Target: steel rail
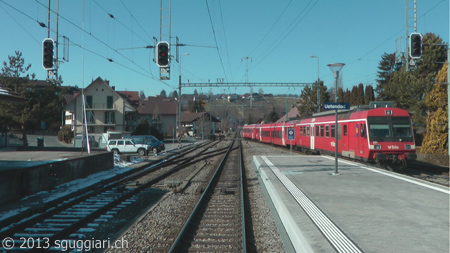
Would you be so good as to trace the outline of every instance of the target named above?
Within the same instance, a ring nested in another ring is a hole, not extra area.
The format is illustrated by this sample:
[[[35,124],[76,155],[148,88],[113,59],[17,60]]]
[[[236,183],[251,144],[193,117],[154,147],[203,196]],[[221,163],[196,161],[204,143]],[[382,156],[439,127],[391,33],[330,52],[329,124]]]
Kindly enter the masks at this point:
[[[138,178],[147,173],[150,173],[159,169],[160,168],[180,161],[175,159],[155,166],[149,166],[145,168],[138,168],[129,172],[119,175],[101,182],[89,188],[90,190],[81,194],[78,192],[75,196],[71,194],[70,197],[63,198],[58,201],[53,201],[45,204],[41,211],[41,213],[23,221],[19,220],[16,224],[0,232],[0,237],[3,238],[10,237],[19,232],[35,224],[41,220],[43,220],[69,208],[74,205],[80,203],[93,196],[101,194],[101,193],[115,188],[127,181],[129,181]],[[182,164],[171,169],[166,173],[173,173],[186,166],[199,156],[181,160]],[[180,155],[184,157],[187,153],[191,153],[199,147],[195,147]],[[209,149],[209,148],[207,147],[198,154],[201,154]],[[211,142],[209,142],[199,146],[201,147],[205,146]],[[204,157],[200,159],[206,159]]]
[[[175,252],[179,252],[181,246],[183,242],[182,241],[184,237],[185,237],[189,227],[193,224],[196,215],[201,208],[201,206],[209,199],[205,196],[212,193],[222,171],[226,161],[231,151],[235,141],[233,140],[229,147],[227,152],[222,159],[214,174],[200,198],[187,220],[174,242],[171,247],[169,251],[171,253]]]
[[[244,187],[246,187],[246,178],[243,163],[244,165],[243,158],[243,153],[242,148],[241,141],[239,141],[239,146],[240,162],[239,160],[240,168],[240,184],[241,192],[241,219],[242,229],[242,253],[246,253],[246,247],[247,249],[246,242],[246,226],[245,213],[246,215],[245,208]]]

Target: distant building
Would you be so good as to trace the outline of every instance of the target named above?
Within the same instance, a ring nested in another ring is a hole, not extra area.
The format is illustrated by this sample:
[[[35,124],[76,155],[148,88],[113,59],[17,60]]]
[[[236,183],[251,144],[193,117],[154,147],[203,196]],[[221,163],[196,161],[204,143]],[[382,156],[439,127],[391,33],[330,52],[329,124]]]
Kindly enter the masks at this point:
[[[109,86],[109,81],[103,79],[99,77],[86,87],[83,92],[85,97],[86,109],[86,120],[89,133],[105,133],[109,130],[122,131],[126,131],[126,115],[135,111],[136,110],[127,98],[116,92],[114,86]],[[70,125],[75,135],[82,133],[84,112],[83,114],[83,100],[81,92],[73,94],[73,97],[68,99],[67,104],[64,108],[65,122],[66,125]]]
[[[136,128],[140,123],[142,119],[146,120],[150,126],[154,126],[160,133],[165,134],[172,135],[176,130],[177,109],[178,104],[176,98],[158,97],[148,97],[143,100],[138,101],[138,105],[136,108],[136,112],[129,114],[128,119],[127,117],[128,130],[132,132],[136,130]]]
[[[295,106],[288,112],[288,120],[291,121],[300,119],[300,117],[298,115],[298,108],[299,107]],[[286,114],[283,116],[278,120],[274,123],[279,123],[286,122]]]
[[[217,128],[216,124],[221,121],[220,120],[206,112],[193,113],[191,112],[183,112],[181,117],[181,121],[182,127],[189,136],[199,137],[203,134],[204,137],[208,136],[210,132],[216,132]]]
[[[13,91],[2,84],[0,82],[0,102],[9,103],[23,103],[25,102],[25,98],[24,98],[18,93]]]

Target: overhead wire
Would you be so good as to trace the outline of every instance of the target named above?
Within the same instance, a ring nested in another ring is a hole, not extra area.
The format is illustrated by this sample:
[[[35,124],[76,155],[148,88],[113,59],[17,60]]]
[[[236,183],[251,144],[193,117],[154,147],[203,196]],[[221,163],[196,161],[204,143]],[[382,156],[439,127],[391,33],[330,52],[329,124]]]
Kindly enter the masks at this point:
[[[249,56],[253,56],[252,55],[254,52],[262,43],[267,37],[269,34],[274,28],[286,11],[290,5],[293,1],[294,0],[292,0],[286,5],[285,9],[282,12],[278,17],[274,24],[271,27],[267,32],[264,37],[263,37],[255,48],[250,52]]]
[[[0,6],[0,8],[2,8],[8,16],[10,16],[24,31],[39,45],[41,44],[38,40],[31,35],[31,33],[26,30],[16,19],[12,16],[11,15],[8,11],[5,10],[3,6]]]
[[[391,40],[400,33],[406,30],[406,28],[403,28],[401,29],[392,35],[368,52],[362,56],[357,59],[353,61],[346,65],[348,66],[360,61],[361,59],[366,57],[377,49],[383,45],[387,42]],[[431,11],[444,2],[446,2],[446,0],[441,0],[443,1],[438,2],[424,13],[417,18],[417,19],[421,19]],[[332,74],[329,74],[325,76],[329,76]],[[374,78],[375,82],[377,81]],[[373,74],[376,75],[378,74]]]
[[[231,76],[231,80],[233,80],[233,73],[232,71],[230,59],[228,46],[225,27],[223,18],[223,14],[221,5],[221,1],[219,0],[218,2],[219,6],[221,19],[222,25],[223,35],[224,33],[225,44],[227,55],[228,63],[230,71]]]
[[[172,86],[161,80],[154,77],[152,73],[150,73],[145,69],[137,64],[135,62],[113,48],[95,36],[90,32],[88,32],[63,16],[59,14],[59,16],[70,24],[82,31],[83,33],[87,34],[108,48],[114,51],[125,59],[132,63],[134,65],[142,70],[151,76],[151,79],[158,81],[172,88]],[[44,7],[46,7],[46,6],[37,1],[35,1]],[[124,64],[120,64],[115,61],[114,62],[121,66]],[[112,62],[111,59],[108,58],[109,61]],[[52,9],[51,12],[55,13]],[[2,0],[0,0],[0,1],[4,1]]]
[[[306,17],[319,1],[320,0],[315,0],[314,4],[307,10],[308,7],[314,0],[310,0],[310,1],[289,26],[284,30],[282,34],[279,38],[279,42],[275,45],[275,43],[270,46],[266,51],[255,59],[256,62],[261,56],[263,58],[253,65],[251,69],[255,68],[258,65],[266,58],[279,46]],[[306,9],[306,13],[302,16],[304,17],[301,16]],[[286,34],[282,38],[283,34]],[[265,54],[263,57],[261,55]],[[300,18],[300,20],[296,20]],[[270,51],[267,53],[265,52]]]
[[[152,36],[149,35],[140,23],[134,16],[130,11],[126,5],[124,4],[122,0],[120,0],[122,4],[131,16],[139,26],[142,30],[150,39],[151,41],[152,37]]]
[[[143,68],[138,65],[133,61],[118,52],[107,44],[96,37],[92,33],[88,32],[72,22],[61,15],[58,16],[63,19],[77,28],[94,38],[102,44],[116,52],[120,55],[145,72],[145,73],[140,72],[114,60],[110,58],[104,56],[92,50],[90,50],[72,41],[73,45],[77,46],[84,50],[93,54],[99,57],[107,60],[112,63],[114,63],[122,67],[139,74],[154,80],[162,83],[171,88],[175,87],[165,82],[154,77],[153,74],[148,72]],[[4,4],[15,10],[19,13],[32,20],[37,22],[42,27],[47,27],[40,24],[44,24],[36,20],[27,14],[2,0],[0,0]],[[47,8],[46,6],[36,0],[35,1],[43,7]],[[58,37],[65,37],[60,33]],[[50,11],[56,14],[53,10]],[[31,35],[28,31],[27,33],[31,36]]]
[[[210,22],[212,29],[214,40],[215,40],[216,48],[221,64],[222,69],[224,73],[225,78],[228,82],[228,80],[224,66],[222,58],[218,45],[215,31],[213,23],[209,6],[208,1],[209,0],[205,0],[208,12]]]
[[[104,8],[94,0],[93,2],[106,13],[109,17],[113,19],[121,25],[126,29],[135,35],[143,41],[148,44],[149,42],[136,33],[131,29],[124,24],[119,20],[112,14]]]

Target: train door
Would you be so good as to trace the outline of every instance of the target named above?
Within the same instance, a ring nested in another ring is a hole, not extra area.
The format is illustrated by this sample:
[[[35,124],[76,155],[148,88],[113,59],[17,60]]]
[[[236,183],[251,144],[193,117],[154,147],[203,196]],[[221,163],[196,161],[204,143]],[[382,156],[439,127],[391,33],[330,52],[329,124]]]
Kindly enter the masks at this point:
[[[286,146],[286,141],[285,141],[287,138],[287,136],[285,136],[285,133],[287,133],[287,131],[285,131],[285,124],[283,124],[282,128],[281,126],[282,132],[281,136],[282,140],[282,145],[285,146]]]
[[[314,139],[315,137],[314,130],[314,126],[315,125],[311,124],[310,129],[311,136],[310,137],[310,149],[313,150],[315,149],[315,143]]]
[[[360,131],[359,146],[359,156],[361,157],[365,157],[366,151],[366,147],[368,146],[367,141],[366,124],[364,123],[360,123]]]
[[[346,123],[342,123],[342,141],[341,141],[339,146],[341,146],[341,153],[343,153],[349,151],[348,131],[348,123],[344,122]]]

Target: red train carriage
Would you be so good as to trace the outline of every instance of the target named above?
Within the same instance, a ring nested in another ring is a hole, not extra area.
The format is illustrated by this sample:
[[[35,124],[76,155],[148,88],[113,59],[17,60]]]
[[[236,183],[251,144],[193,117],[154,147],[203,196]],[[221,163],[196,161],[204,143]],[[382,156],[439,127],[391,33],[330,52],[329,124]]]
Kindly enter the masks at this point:
[[[255,130],[256,126],[255,124],[250,124],[252,125],[247,125],[243,126],[242,131],[242,137],[244,138],[251,139],[255,139],[256,129]]]
[[[390,107],[369,109],[360,107],[344,112],[338,114],[338,126],[336,132],[334,111],[330,111],[317,114],[313,117],[291,122],[257,125],[243,126],[248,128],[252,135],[243,134],[244,138],[255,139],[267,143],[271,143],[275,145],[286,146],[291,144],[287,137],[287,129],[291,128],[295,128],[295,139],[292,144],[306,152],[318,152],[334,154],[335,148],[335,134],[337,131],[338,139],[338,154],[342,156],[367,161],[375,161],[380,163],[389,162],[400,166],[405,167],[408,160],[416,160],[414,140],[410,117],[409,113],[405,110]]]
[[[407,161],[416,159],[414,139],[409,112],[396,108],[375,108],[377,109],[349,111],[338,115],[338,152],[341,156],[367,161],[375,161],[382,162],[389,161],[404,167]],[[323,114],[330,114],[302,120],[299,126],[310,130],[309,137],[309,147],[304,142],[298,146],[323,152],[334,153],[335,147],[335,121],[334,112],[330,111]],[[305,141],[308,136],[300,138]]]

